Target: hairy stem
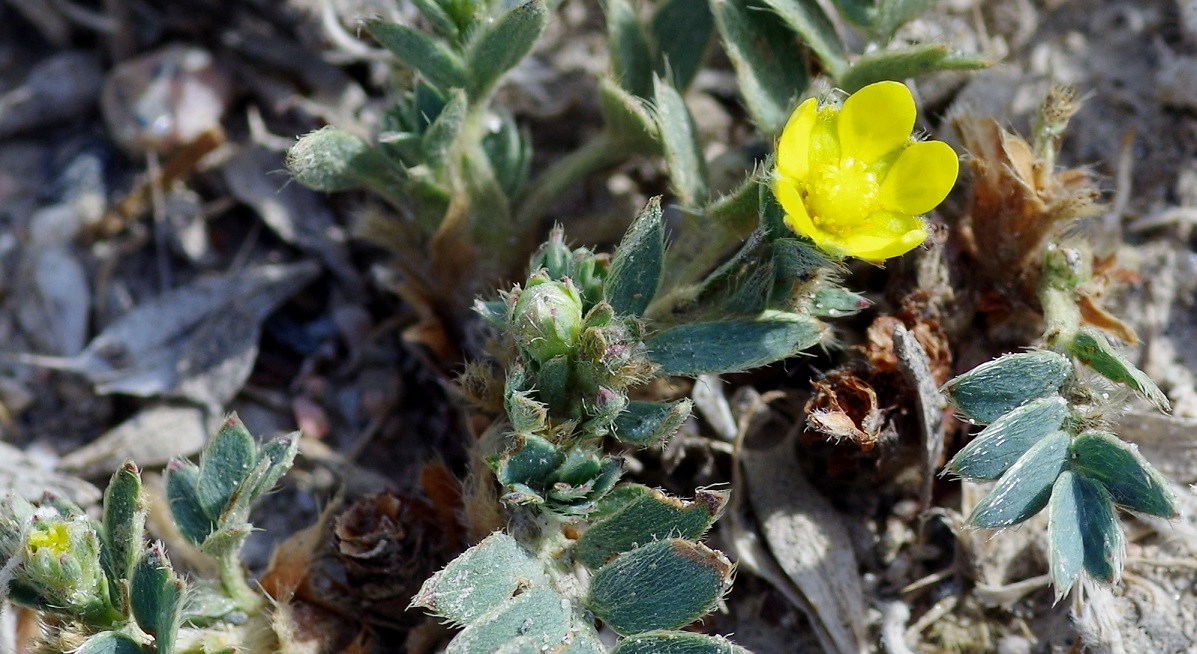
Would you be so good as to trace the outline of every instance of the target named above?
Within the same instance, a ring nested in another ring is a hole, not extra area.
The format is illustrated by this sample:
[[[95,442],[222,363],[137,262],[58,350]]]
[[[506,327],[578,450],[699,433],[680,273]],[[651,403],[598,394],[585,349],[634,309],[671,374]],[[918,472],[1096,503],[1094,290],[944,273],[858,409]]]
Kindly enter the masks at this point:
[[[245,571],[236,553],[230,553],[219,557],[219,574],[222,586],[226,593],[236,604],[239,610],[251,615],[257,612],[262,606],[262,597],[249,583],[245,575]]]

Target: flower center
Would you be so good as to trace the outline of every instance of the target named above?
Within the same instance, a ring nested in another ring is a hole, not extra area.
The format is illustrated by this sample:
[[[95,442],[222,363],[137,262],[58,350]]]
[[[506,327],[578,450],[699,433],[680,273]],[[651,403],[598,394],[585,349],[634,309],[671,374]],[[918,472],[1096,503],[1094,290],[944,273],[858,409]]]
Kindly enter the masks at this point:
[[[29,535],[27,541],[30,550],[35,552],[41,549],[47,549],[56,555],[60,555],[70,550],[70,540],[66,524],[61,522],[49,525],[44,528],[35,528]]]
[[[863,162],[847,158],[839,162],[821,162],[812,166],[809,177],[802,186],[802,194],[806,208],[814,224],[823,230],[838,235],[854,231],[877,209],[876,200],[880,185],[874,172],[869,172]]]

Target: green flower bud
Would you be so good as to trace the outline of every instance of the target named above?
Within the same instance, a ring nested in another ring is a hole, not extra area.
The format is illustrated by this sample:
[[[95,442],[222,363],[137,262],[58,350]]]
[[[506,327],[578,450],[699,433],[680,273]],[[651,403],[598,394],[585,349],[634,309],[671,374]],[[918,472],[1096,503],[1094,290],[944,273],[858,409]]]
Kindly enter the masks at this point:
[[[517,342],[537,361],[543,363],[557,356],[567,355],[576,343],[582,324],[582,302],[577,291],[569,280],[561,281],[534,280],[529,281],[529,287],[520,291],[512,309],[510,323]]]
[[[565,244],[563,228],[559,224],[554,226],[549,235],[548,239],[532,257],[529,268],[533,271],[544,269],[552,279],[559,279],[572,275],[572,250]]]
[[[596,436],[602,436],[611,433],[613,425],[618,417],[627,407],[629,402],[626,394],[606,387],[600,387],[592,402],[587,402],[587,412],[591,418],[584,423],[585,428]]]

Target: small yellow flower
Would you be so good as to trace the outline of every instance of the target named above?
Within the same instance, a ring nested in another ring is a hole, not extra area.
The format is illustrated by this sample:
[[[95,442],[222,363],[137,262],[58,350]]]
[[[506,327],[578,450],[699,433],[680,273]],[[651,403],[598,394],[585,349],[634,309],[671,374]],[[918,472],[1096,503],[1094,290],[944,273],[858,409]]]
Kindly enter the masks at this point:
[[[55,521],[49,524],[40,525],[32,530],[28,537],[27,542],[31,551],[35,553],[40,550],[50,550],[56,557],[70,551],[70,539],[66,521]]]
[[[777,146],[777,174],[772,188],[786,214],[785,222],[796,232],[813,240],[818,247],[835,256],[852,256],[876,262],[903,254],[920,244],[928,235],[921,216],[942,202],[956,181],[959,166],[955,152],[942,141],[916,141],[911,136],[917,112],[910,91],[901,83],[886,81],[866,86],[837,105],[820,106],[814,97],[803,102],[789,119]]]

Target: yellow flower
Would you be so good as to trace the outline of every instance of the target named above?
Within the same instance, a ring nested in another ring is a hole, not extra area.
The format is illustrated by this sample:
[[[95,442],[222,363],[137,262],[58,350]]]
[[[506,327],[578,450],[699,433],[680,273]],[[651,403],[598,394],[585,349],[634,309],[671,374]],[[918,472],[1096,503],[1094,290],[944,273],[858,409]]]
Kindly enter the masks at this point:
[[[70,551],[70,539],[66,521],[55,521],[50,524],[40,525],[32,530],[27,539],[28,546],[33,553],[41,550],[50,550],[56,557]]]
[[[901,83],[885,81],[866,86],[839,105],[821,105],[813,98],[804,101],[788,120],[777,147],[777,174],[772,188],[786,214],[785,222],[796,232],[813,240],[818,247],[835,256],[852,256],[876,262],[900,255],[919,245],[928,236],[921,216],[942,202],[956,181],[959,166],[955,152],[942,141],[916,141],[911,136],[917,112],[910,91]]]

